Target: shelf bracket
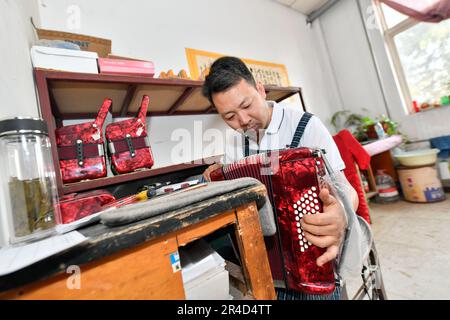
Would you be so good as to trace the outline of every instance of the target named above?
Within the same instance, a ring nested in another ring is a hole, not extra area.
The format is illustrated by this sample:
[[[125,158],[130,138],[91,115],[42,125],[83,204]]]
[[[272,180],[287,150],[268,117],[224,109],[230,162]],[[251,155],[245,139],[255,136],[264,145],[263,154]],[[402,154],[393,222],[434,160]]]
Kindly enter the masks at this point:
[[[179,107],[192,93],[195,89],[194,87],[187,87],[183,93],[181,95],[170,108],[167,113],[168,114],[173,114]]]

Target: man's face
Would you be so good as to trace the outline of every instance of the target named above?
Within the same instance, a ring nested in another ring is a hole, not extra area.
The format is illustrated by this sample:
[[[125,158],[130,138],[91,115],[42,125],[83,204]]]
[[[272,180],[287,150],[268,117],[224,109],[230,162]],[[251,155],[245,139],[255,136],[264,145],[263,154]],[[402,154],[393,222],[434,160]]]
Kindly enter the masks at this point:
[[[271,117],[271,108],[267,105],[264,87],[261,83],[257,83],[256,88],[243,79],[239,83],[223,92],[213,94],[212,98],[218,112],[229,126],[236,130],[240,129],[244,131],[265,129],[269,125]]]

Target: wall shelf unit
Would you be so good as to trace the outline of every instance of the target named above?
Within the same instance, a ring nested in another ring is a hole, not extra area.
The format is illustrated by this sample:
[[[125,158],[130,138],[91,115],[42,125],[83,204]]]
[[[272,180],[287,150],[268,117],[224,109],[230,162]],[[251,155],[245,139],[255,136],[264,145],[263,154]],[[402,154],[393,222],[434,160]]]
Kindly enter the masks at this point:
[[[89,190],[135,180],[206,165],[213,160],[210,158],[183,164],[177,164],[170,166],[139,171],[127,174],[69,184],[63,184],[61,178],[55,136],[55,128],[63,126],[63,120],[80,119],[93,119],[97,113],[99,107],[106,96],[113,100],[112,111],[112,117],[121,117],[134,116],[144,93],[150,96],[150,103],[147,116],[166,116],[212,114],[217,113],[206,98],[202,96],[201,89],[204,81],[196,81],[180,79],[163,79],[140,76],[133,76],[90,74],[48,70],[38,68],[34,70],[42,118],[47,122],[49,129],[49,135],[52,146],[52,154],[55,167],[59,195]],[[268,100],[281,101],[298,94],[303,108],[305,110],[301,87],[287,87],[265,86]]]

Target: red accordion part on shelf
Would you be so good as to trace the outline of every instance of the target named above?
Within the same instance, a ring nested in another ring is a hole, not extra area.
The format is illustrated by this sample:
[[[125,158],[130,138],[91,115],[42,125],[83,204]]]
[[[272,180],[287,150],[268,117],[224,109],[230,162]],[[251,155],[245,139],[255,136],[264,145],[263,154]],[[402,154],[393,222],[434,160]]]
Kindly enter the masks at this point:
[[[102,211],[104,206],[116,200],[112,194],[105,190],[96,190],[90,192],[75,194],[69,194],[62,197],[59,204],[61,213],[62,221],[63,224],[70,223],[95,213]]]
[[[94,179],[106,176],[107,172],[106,167],[103,144],[104,142],[102,128],[106,117],[112,102],[110,99],[105,99],[100,109],[95,121],[61,127],[55,130],[56,142],[58,147],[59,161],[63,183],[69,183],[76,182],[87,179]]]
[[[320,267],[316,264],[317,258],[324,253],[325,249],[317,247],[306,240],[300,222],[304,215],[324,212],[319,195],[322,182],[321,178],[325,173],[323,162],[319,154],[308,148],[299,148],[278,151],[272,151],[265,154],[252,155],[232,164],[223,167],[211,172],[210,176],[212,181],[234,179],[244,177],[253,177],[262,182],[267,188],[278,224],[277,235],[265,238],[272,274],[275,280],[283,281],[285,273],[287,286],[291,289],[312,294],[329,294],[335,289],[334,266],[332,261]]]
[[[108,142],[108,148],[111,160],[112,168],[114,172],[119,174],[131,172],[141,169],[147,168],[148,169],[152,167],[154,162],[148,138],[146,124],[146,117],[149,101],[149,97],[144,94],[137,118],[120,121],[107,125],[105,134]]]

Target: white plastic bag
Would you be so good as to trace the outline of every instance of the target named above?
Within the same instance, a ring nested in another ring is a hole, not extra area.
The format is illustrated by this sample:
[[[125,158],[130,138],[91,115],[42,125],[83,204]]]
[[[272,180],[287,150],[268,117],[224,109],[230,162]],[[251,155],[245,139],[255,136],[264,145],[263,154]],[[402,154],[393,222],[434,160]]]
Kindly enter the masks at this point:
[[[334,172],[326,159],[324,154],[324,159],[328,173],[325,179],[330,189],[330,193],[336,198],[346,214],[347,220],[347,226],[344,239],[341,245],[340,253],[337,262],[337,274],[345,280],[347,277],[354,277],[360,274],[364,262],[367,258],[373,241],[372,233],[369,225],[361,218],[357,216],[353,208],[349,195],[351,191],[349,183],[342,172]]]

